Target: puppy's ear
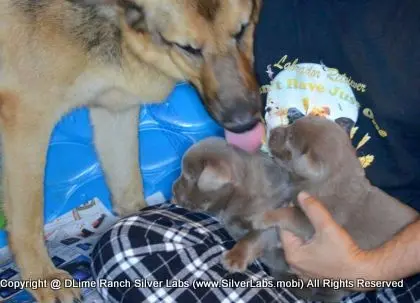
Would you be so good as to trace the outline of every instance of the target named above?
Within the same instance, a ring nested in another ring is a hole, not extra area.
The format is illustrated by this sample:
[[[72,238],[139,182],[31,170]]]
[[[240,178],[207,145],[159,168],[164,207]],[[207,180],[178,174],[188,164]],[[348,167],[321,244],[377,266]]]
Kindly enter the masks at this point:
[[[335,122],[344,129],[347,134],[350,135],[351,133],[351,131],[355,124],[355,122],[348,118],[344,117],[340,117],[340,118],[335,119]]]
[[[206,160],[204,168],[198,180],[197,185],[200,190],[205,192],[212,191],[216,191],[220,189],[227,184],[232,183],[232,172],[231,168],[227,162],[223,160]]]
[[[299,157],[294,166],[294,170],[298,175],[303,177],[306,179],[313,181],[321,180],[325,178],[327,173],[327,168],[322,161],[320,157],[319,157],[312,151],[309,149]]]

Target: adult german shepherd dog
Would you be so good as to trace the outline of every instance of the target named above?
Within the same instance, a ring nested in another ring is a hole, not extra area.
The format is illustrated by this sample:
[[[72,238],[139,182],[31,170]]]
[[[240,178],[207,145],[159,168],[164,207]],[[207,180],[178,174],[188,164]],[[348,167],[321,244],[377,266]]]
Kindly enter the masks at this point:
[[[255,128],[259,120],[261,107],[257,84],[253,71],[253,34],[262,0],[0,0],[0,121],[3,150],[3,180],[5,199],[5,210],[8,222],[9,243],[23,280],[71,279],[67,272],[56,269],[50,259],[44,243],[43,226],[43,185],[46,154],[51,132],[57,121],[74,107],[88,106],[94,130],[94,141],[112,196],[114,208],[120,215],[130,214],[145,206],[139,162],[138,123],[139,105],[165,99],[177,81],[188,80],[198,89],[209,114],[227,130],[236,133],[246,133]],[[42,303],[71,302],[79,298],[79,290],[70,288],[29,290]]]

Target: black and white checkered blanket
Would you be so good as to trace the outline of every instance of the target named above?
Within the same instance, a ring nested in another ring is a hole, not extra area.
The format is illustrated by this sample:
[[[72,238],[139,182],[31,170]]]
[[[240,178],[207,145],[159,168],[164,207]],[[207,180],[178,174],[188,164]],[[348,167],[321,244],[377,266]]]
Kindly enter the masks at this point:
[[[242,287],[250,281],[267,281],[271,278],[266,272],[263,265],[256,260],[244,273],[230,273],[221,265],[220,260],[222,252],[232,247],[235,242],[216,220],[204,214],[189,211],[171,204],[164,204],[145,209],[138,215],[125,218],[120,221],[107,232],[98,243],[93,252],[92,270],[98,285],[98,289],[107,302],[211,302],[237,303],[246,302],[297,302],[296,298],[286,289],[271,287]],[[375,292],[356,294],[342,301],[347,303],[360,302],[420,302],[420,275],[404,281],[404,287],[396,289],[382,289]]]

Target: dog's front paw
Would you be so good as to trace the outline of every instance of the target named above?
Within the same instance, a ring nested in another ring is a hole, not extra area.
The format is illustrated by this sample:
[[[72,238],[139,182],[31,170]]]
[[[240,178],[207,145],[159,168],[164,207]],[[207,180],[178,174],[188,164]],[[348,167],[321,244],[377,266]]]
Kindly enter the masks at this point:
[[[46,281],[48,285],[44,288],[30,289],[29,290],[38,302],[43,303],[71,303],[82,302],[80,291],[80,289],[75,287],[67,287],[69,286],[73,286],[73,283],[78,283],[74,281],[70,274],[65,271],[57,269],[53,269],[50,273],[43,277],[38,279],[42,281]]]
[[[114,208],[113,206],[113,210],[118,216],[123,217],[135,214],[139,212],[139,211],[147,206],[147,204],[144,198],[134,198],[136,199],[117,201],[119,202],[113,202]]]
[[[246,253],[246,251],[244,251],[235,247],[234,246],[231,250],[227,251],[224,252],[222,256],[222,263],[223,265],[228,271],[233,272],[244,272],[246,269],[248,265],[248,257]]]

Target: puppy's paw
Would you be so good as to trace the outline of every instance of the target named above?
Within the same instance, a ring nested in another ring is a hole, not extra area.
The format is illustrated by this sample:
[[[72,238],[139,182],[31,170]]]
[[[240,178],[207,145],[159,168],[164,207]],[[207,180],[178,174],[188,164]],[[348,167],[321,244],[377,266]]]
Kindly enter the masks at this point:
[[[64,287],[70,285],[70,281],[74,281],[70,274],[62,270],[54,269],[49,274],[39,279],[42,281],[47,281],[48,287],[44,288],[32,289],[29,290],[38,302],[45,303],[71,303],[82,302],[81,294],[79,288],[71,287]]]
[[[253,230],[264,230],[270,227],[267,223],[265,217],[265,213],[260,213],[254,215],[249,218],[250,223]]]
[[[227,270],[231,272],[244,272],[246,269],[248,265],[248,258],[246,252],[242,250],[235,247],[234,246],[231,250],[227,251],[224,252],[222,256],[222,263]]]

